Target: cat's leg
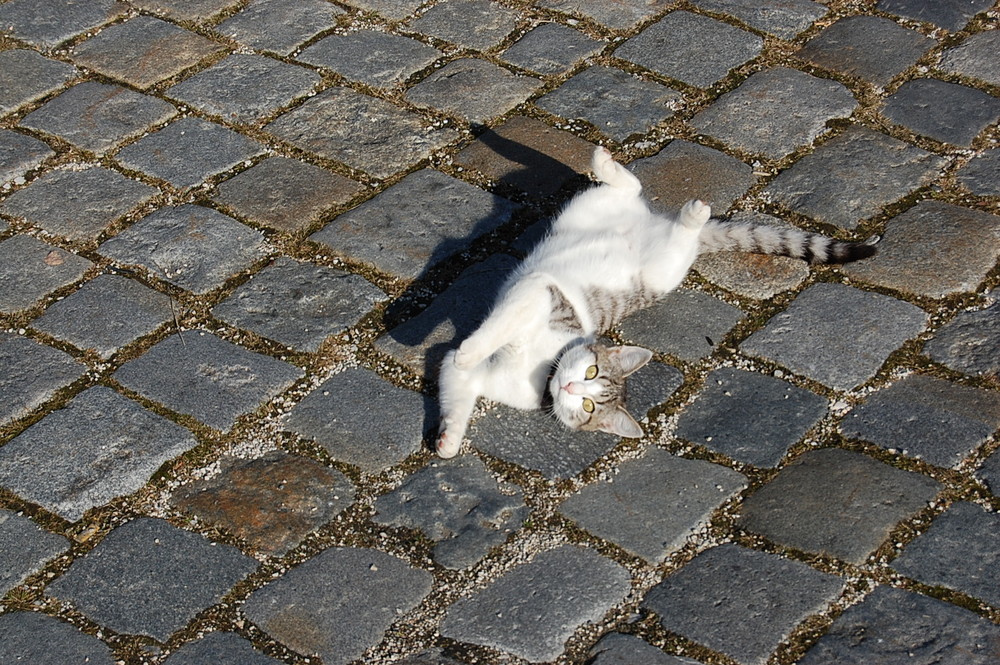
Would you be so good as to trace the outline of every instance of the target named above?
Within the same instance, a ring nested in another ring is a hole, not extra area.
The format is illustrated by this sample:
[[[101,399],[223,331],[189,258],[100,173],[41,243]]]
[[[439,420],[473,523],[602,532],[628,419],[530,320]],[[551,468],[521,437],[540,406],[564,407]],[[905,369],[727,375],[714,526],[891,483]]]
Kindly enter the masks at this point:
[[[711,207],[699,200],[690,200],[682,207],[677,221],[684,227],[694,230],[700,230],[710,218],[711,214]]]
[[[642,190],[642,185],[636,176],[614,160],[610,152],[605,147],[598,147],[595,151],[592,158],[592,170],[599,181],[617,189],[627,190],[637,194]]]
[[[480,392],[482,366],[468,371],[457,367],[454,358],[456,351],[451,351],[446,355],[441,367],[439,378],[439,402],[441,414],[436,450],[441,458],[452,458],[458,453],[470,419]]]

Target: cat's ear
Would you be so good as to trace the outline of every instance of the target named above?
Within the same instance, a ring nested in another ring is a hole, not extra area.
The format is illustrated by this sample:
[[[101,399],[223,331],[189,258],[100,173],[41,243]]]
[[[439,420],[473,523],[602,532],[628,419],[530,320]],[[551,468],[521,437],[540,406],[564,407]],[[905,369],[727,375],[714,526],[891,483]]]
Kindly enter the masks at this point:
[[[643,430],[631,415],[623,407],[619,407],[608,413],[598,425],[599,430],[625,438],[639,438],[643,436]]]
[[[614,347],[610,350],[609,357],[618,365],[621,375],[626,377],[633,373],[648,363],[652,357],[652,352],[644,348],[635,346],[620,346]]]

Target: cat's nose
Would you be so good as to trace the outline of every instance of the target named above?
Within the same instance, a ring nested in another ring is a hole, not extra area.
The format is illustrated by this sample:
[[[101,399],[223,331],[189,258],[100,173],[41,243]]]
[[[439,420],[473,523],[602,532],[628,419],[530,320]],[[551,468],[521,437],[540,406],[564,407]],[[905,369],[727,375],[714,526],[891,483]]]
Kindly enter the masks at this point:
[[[576,383],[571,382],[561,387],[561,389],[567,392],[572,395],[579,394],[579,389]]]

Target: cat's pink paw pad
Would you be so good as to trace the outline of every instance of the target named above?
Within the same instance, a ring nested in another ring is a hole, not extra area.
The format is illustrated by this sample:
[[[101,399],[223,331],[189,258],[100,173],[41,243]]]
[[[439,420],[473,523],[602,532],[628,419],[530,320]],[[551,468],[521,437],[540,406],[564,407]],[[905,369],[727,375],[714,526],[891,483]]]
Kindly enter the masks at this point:
[[[447,430],[439,435],[436,445],[436,451],[439,457],[446,459],[451,458],[457,455],[461,446],[461,439],[456,437],[450,436]]]

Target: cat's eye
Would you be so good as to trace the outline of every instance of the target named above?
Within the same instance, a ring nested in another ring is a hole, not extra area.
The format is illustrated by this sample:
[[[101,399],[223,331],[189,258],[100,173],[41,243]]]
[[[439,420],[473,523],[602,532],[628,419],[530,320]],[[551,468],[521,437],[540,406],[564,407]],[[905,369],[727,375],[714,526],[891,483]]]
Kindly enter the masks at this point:
[[[586,380],[592,380],[597,376],[598,372],[598,367],[595,365],[591,365],[586,369],[585,376]]]
[[[595,405],[593,401],[589,398],[583,398],[582,403],[582,407],[585,412],[589,413],[593,413],[595,409]]]

